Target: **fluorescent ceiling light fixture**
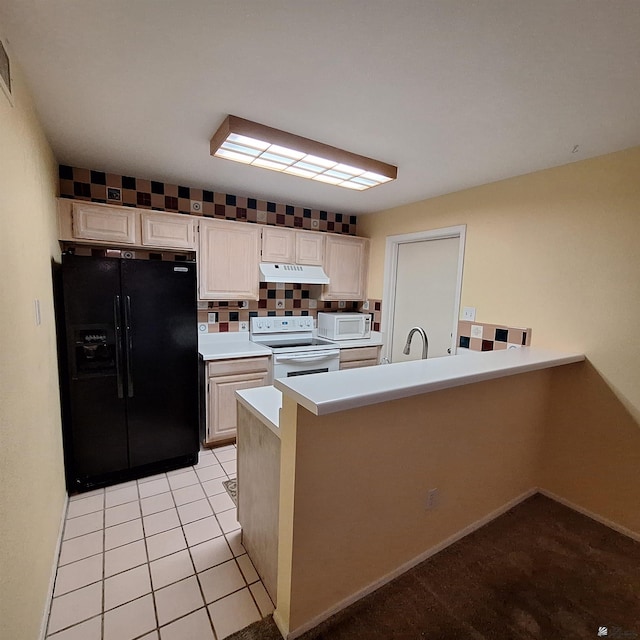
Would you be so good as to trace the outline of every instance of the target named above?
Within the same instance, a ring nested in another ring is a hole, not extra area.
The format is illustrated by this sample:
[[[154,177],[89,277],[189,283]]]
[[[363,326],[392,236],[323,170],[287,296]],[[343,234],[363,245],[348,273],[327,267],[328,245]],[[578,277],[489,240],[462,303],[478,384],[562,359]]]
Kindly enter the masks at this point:
[[[397,179],[397,167],[289,133],[234,116],[229,114],[210,141],[210,152],[212,156],[239,162],[354,190],[364,190]]]

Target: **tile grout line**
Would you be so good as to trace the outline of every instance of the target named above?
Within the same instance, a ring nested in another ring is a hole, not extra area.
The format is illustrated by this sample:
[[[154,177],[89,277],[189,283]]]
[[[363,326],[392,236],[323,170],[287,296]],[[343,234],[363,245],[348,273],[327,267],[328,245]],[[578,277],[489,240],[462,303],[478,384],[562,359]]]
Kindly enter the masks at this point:
[[[159,620],[156,600],[150,565],[150,561],[147,543],[147,536],[142,513],[142,500],[139,489],[139,484],[136,482],[136,486],[138,494],[138,500],[140,511],[140,515],[141,523],[146,560],[144,564],[146,566],[151,592],[149,595],[151,595],[155,621],[155,628],[149,631],[144,632],[140,637],[157,630],[157,636],[160,637],[159,624]],[[168,480],[165,472],[164,475],[168,485]],[[144,594],[140,597],[144,597],[149,594]]]
[[[103,541],[101,554],[102,562],[102,576],[101,580],[90,583],[69,591],[61,595],[66,595],[74,592],[91,585],[101,582],[101,611],[98,615],[76,622],[68,626],[55,632],[58,633],[69,630],[74,627],[96,618],[100,615],[101,621],[101,637],[104,640],[104,630],[105,614],[108,612],[105,610],[106,602],[105,589],[107,577],[106,576],[106,555],[107,551],[106,546],[106,535],[107,529],[136,520],[138,518],[134,518],[106,527],[106,510],[112,508],[135,502],[137,502],[140,513],[140,517],[143,536],[142,540],[144,541],[145,547],[146,562],[136,567],[132,567],[116,573],[108,577],[110,578],[121,574],[141,566],[145,566],[146,565],[150,583],[151,590],[150,594],[146,593],[129,600],[109,609],[111,611],[130,603],[143,598],[151,594],[154,607],[154,612],[156,620],[156,625],[155,629],[149,630],[136,637],[137,639],[154,631],[160,633],[160,628],[155,595],[156,589],[154,588],[150,566],[152,561],[150,560],[147,543],[147,539],[152,536],[147,536],[144,521],[144,517],[142,513],[142,501],[143,499],[140,494],[138,481],[136,480],[134,485],[129,485],[136,487],[137,498],[111,507],[106,507],[106,491],[103,490],[102,496],[103,498],[102,517],[103,524],[102,531],[102,541]],[[174,489],[171,486],[168,480],[168,476],[164,474],[169,486],[169,492],[174,505],[175,506],[155,513],[161,513],[175,507],[180,525],[151,535],[156,535],[180,528],[186,544],[189,557],[194,572],[193,575],[196,579],[202,598],[204,604],[203,608],[205,609],[215,638],[217,637],[209,609],[209,605],[219,601],[242,590],[247,589],[251,598],[255,605],[259,615],[262,617],[262,613],[254,596],[250,588],[251,585],[261,583],[261,580],[258,575],[258,580],[250,584],[244,574],[238,562],[238,558],[245,554],[250,562],[250,558],[246,552],[237,557],[231,548],[227,537],[227,533],[231,534],[238,530],[238,528],[228,532],[225,532],[218,518],[218,515],[211,504],[210,498],[214,496],[209,496],[203,486],[203,481],[198,474],[195,465],[191,465],[186,471],[192,470],[195,474],[198,481],[192,485],[187,485],[174,490],[179,490],[188,486],[199,486],[202,490],[206,498],[200,498],[183,504],[191,504],[199,500],[206,500],[221,531],[221,537],[224,537],[225,543],[232,556],[231,558],[234,562],[237,570],[239,571],[245,585],[207,604],[204,594],[191,552],[191,547],[212,540],[220,536],[218,536],[204,541],[195,545],[191,545],[188,543],[186,534],[178,511],[178,507],[173,493]],[[219,476],[219,478],[233,479],[222,465],[220,460],[211,451],[224,474],[224,476]],[[71,566],[71,565],[91,557],[95,557],[98,553],[82,558],[78,559],[61,566]],[[200,610],[200,607],[194,611],[189,612],[167,623],[170,624]],[[134,540],[117,546],[108,550],[110,551],[121,548],[138,540]],[[164,588],[170,586],[188,578],[182,578],[159,588]],[[99,530],[92,532],[87,532],[78,536],[68,539],[71,540],[86,535],[97,532]],[[156,559],[157,560],[179,553],[179,550]],[[68,506],[67,509],[67,513],[65,516],[65,529],[68,520],[71,520],[75,518],[68,518]],[[211,516],[204,516],[195,520],[192,522],[197,522]],[[168,492],[160,492],[159,494],[155,494],[145,497],[153,497],[153,495],[160,495]],[[233,510],[233,508],[218,512],[223,513]],[[225,561],[213,567],[219,566],[229,561]],[[58,565],[56,572],[56,581],[57,579],[57,570],[61,567]],[[75,517],[82,517],[82,515],[90,515],[88,514],[83,514]],[[207,467],[203,467],[203,469],[208,467],[214,465],[207,465]],[[47,627],[47,632],[48,630],[49,622],[48,620]],[[99,511],[89,512],[90,513],[95,513]],[[237,517],[237,505],[236,508],[235,506]],[[217,477],[210,480],[218,479]],[[190,522],[185,524],[192,524]],[[213,494],[217,495],[221,494]]]

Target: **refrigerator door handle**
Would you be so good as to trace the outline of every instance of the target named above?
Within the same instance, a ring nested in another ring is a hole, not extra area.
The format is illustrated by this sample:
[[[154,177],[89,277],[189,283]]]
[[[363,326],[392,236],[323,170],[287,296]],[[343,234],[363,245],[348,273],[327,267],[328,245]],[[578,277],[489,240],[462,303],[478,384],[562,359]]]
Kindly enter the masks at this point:
[[[123,390],[122,361],[122,346],[121,323],[121,315],[120,296],[117,294],[114,298],[114,315],[115,337],[115,359],[117,383],[117,390],[118,398],[122,399],[124,396]]]
[[[132,360],[132,347],[131,324],[131,301],[130,296],[126,295],[125,312],[125,340],[127,360],[127,375],[128,397],[131,398],[134,396],[134,390],[132,368],[131,364]]]

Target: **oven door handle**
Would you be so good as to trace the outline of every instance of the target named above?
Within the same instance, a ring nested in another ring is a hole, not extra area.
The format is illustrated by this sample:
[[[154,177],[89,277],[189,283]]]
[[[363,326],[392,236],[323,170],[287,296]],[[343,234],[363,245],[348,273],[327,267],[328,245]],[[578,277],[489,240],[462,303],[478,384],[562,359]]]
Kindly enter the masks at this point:
[[[289,355],[291,356],[279,355],[275,356],[275,362],[280,363],[308,363],[317,362],[338,357],[339,357],[339,351],[333,351],[329,352],[325,352],[319,355],[313,356],[301,356]]]

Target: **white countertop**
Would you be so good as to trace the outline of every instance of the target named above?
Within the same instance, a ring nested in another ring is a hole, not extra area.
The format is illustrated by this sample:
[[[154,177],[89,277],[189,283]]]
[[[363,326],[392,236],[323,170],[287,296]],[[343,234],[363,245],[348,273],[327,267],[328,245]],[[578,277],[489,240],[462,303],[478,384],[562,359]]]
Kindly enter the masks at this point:
[[[453,356],[405,362],[274,380],[274,386],[316,415],[322,415],[482,381],[577,362],[584,360],[584,354],[553,351],[529,347],[519,349],[469,353],[464,356]]]
[[[348,340],[330,341],[336,344],[340,349],[373,346],[381,346],[383,343],[383,333],[372,331],[369,338]],[[327,338],[322,338],[323,340],[327,340]]]
[[[256,356],[271,356],[271,350],[267,347],[251,342],[249,338],[249,332],[207,333],[198,334],[198,347],[199,353],[205,361]],[[383,344],[383,334],[379,332],[372,332],[370,338],[353,340],[331,341],[339,348],[350,348],[372,346],[378,346]]]
[[[271,356],[271,350],[267,347],[249,341],[249,332],[230,332],[228,333],[217,333],[199,334],[198,339],[198,350],[204,361],[257,356]]]
[[[279,412],[282,405],[282,393],[272,386],[266,386],[235,391],[238,401],[252,413],[272,431],[279,437]]]

